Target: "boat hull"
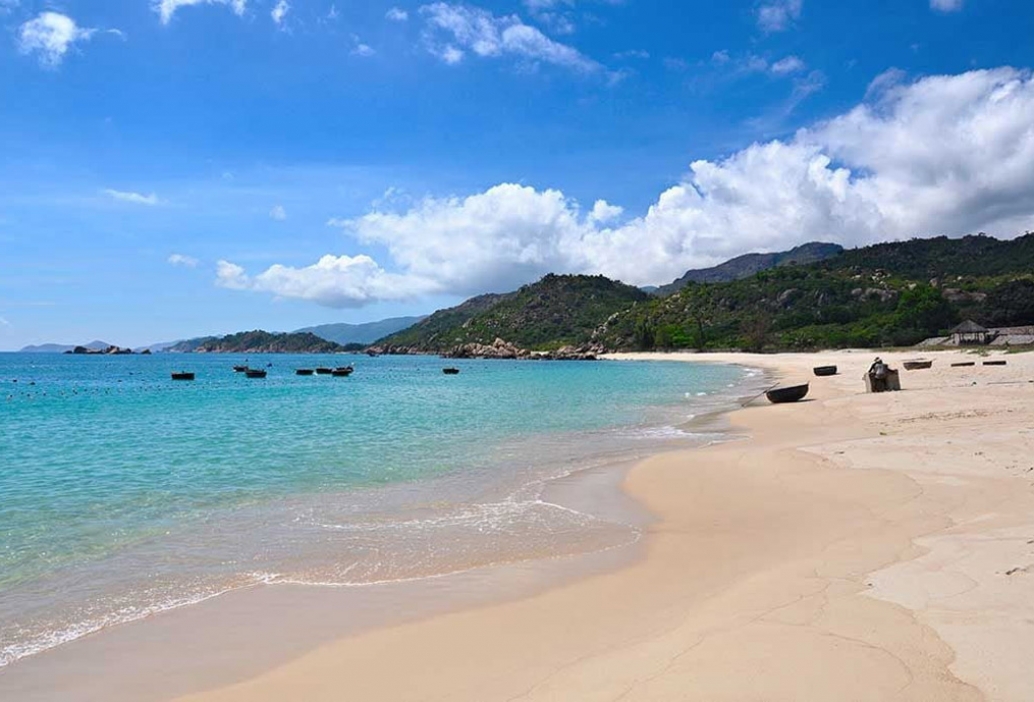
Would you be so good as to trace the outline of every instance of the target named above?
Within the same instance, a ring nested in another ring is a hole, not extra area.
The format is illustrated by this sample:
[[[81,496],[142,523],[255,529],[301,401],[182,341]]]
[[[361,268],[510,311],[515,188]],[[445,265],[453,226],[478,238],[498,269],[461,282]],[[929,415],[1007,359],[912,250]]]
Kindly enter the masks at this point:
[[[821,366],[813,368],[814,375],[822,377],[829,376],[833,376],[837,374],[838,370],[837,366],[834,365],[830,366]]]
[[[792,386],[777,388],[770,390],[765,393],[769,401],[775,404],[798,402],[808,394],[809,388],[808,384],[802,385]]]

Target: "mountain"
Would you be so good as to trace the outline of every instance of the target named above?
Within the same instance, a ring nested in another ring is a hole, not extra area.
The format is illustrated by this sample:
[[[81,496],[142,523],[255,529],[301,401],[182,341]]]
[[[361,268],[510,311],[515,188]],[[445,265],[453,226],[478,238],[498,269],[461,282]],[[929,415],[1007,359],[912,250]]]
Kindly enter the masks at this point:
[[[783,266],[807,264],[839,256],[845,250],[839,245],[830,243],[810,242],[784,252],[770,253],[751,253],[736,257],[712,268],[689,270],[681,277],[669,284],[657,288],[656,294],[663,296],[673,294],[691,282],[700,283],[709,283],[728,282],[749,277],[761,271]]]
[[[772,268],[735,281],[712,283],[690,282],[674,294],[628,308],[612,318],[596,332],[592,341],[609,349],[726,349],[773,350],[911,345],[946,330],[967,318],[987,326],[1020,326],[1034,324],[1034,232],[1005,242],[983,235],[952,239],[942,237],[881,244],[848,251],[815,263]]]
[[[299,329],[294,333],[312,333],[319,337],[342,345],[353,344],[370,344],[382,338],[408,328],[426,318],[424,315],[417,317],[405,317],[391,318],[369,323],[355,324],[341,323],[321,325]]]
[[[188,340],[167,348],[167,352],[226,353],[334,353],[344,351],[342,346],[309,333],[272,333],[259,330],[242,332],[225,336]]]
[[[62,353],[73,350],[78,345],[69,345],[50,343],[45,344],[24,346],[20,351],[24,353]],[[109,348],[111,345],[102,341],[93,341],[82,346],[94,351],[102,351]]]
[[[437,312],[408,329],[380,340],[378,346],[403,347],[410,350],[426,352],[441,352],[464,344],[492,344],[497,337],[524,349],[551,350],[567,345],[580,345],[588,342],[594,331],[612,315],[633,305],[651,299],[648,294],[636,288],[601,276],[563,275],[550,274],[534,284],[527,285],[512,293],[475,297],[456,307]]]

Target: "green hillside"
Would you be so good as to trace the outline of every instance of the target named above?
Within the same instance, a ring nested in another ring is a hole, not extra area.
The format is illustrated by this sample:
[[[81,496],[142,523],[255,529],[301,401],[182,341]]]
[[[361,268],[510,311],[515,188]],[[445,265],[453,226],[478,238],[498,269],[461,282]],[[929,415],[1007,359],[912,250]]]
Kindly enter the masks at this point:
[[[550,274],[536,283],[524,286],[514,293],[503,295],[488,295],[474,298],[457,307],[437,312],[409,329],[381,340],[377,345],[406,347],[415,350],[440,352],[461,344],[474,343],[491,344],[497,337],[526,349],[549,350],[568,345],[580,345],[588,342],[596,329],[611,316],[635,303],[647,301],[651,296],[637,288],[599,276],[559,275]]]
[[[1011,241],[1001,241],[981,235],[956,239],[940,238],[883,244],[847,251],[837,257],[809,265],[770,269],[739,281],[710,284],[691,283],[672,296],[634,305],[609,321],[593,339],[609,349],[691,348],[700,349],[740,348],[754,350],[800,349],[895,345],[909,345],[947,330],[963,318],[989,326],[1034,325],[1034,233]]]
[[[272,333],[258,330],[232,334],[222,337],[213,337],[183,342],[168,348],[167,352],[228,353],[333,353],[343,351],[343,347],[336,343],[325,340],[311,333]]]

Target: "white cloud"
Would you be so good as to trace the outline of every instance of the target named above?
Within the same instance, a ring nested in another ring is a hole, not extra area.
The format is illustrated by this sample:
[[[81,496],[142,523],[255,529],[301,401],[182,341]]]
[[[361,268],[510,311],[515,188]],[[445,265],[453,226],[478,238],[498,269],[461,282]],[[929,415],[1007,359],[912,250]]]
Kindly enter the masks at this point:
[[[408,20],[409,16],[408,12],[398,7],[392,7],[387,12],[385,17],[389,20],[399,22],[404,22]]]
[[[942,12],[956,12],[961,10],[963,6],[963,0],[930,0],[930,7],[934,10]]]
[[[352,55],[364,57],[370,57],[375,55],[376,51],[371,47],[365,43],[359,42],[352,51]]]
[[[599,223],[604,224],[613,220],[621,216],[625,210],[619,206],[612,205],[601,199],[595,202],[593,209],[589,215],[589,220]]]
[[[204,4],[215,4],[228,6],[237,16],[242,16],[245,12],[247,0],[152,0],[152,9],[159,14],[163,24],[168,24],[174,15],[180,8],[194,6]]]
[[[770,0],[761,5],[757,11],[757,24],[764,32],[777,32],[786,30],[792,22],[800,17],[803,7],[803,0]]]
[[[409,299],[432,291],[436,286],[433,281],[426,281],[415,275],[397,275],[386,272],[370,257],[363,255],[353,257],[325,255],[316,264],[303,268],[275,265],[255,277],[249,277],[241,266],[221,259],[217,265],[217,285],[230,289],[273,293],[278,297],[308,300],[325,306],[337,308],[358,307],[377,301]]]
[[[628,50],[615,53],[614,57],[618,59],[637,59],[646,60],[650,58],[650,52],[643,50],[638,50],[634,49],[632,50]]]
[[[711,265],[744,252],[782,250],[810,240],[835,241],[849,246],[922,235],[957,235],[979,231],[1010,237],[1034,226],[1034,129],[1034,80],[1028,71],[1002,68],[950,76],[931,76],[909,83],[900,78],[872,87],[866,101],[842,115],[799,131],[791,140],[756,143],[721,160],[693,162],[683,181],[663,192],[644,215],[622,221],[620,208],[598,201],[588,213],[561,192],[505,183],[467,197],[427,198],[396,211],[377,208],[355,219],[335,222],[359,244],[385,248],[390,266],[384,267],[365,256],[326,257],[307,269],[276,266],[253,278],[231,263],[220,272],[220,285],[344,306],[425,293],[467,294],[512,289],[549,272],[602,273],[637,285],[669,282],[689,268]]]
[[[42,66],[53,68],[59,66],[68,50],[77,42],[89,40],[98,30],[90,28],[80,28],[72,18],[62,14],[47,11],[21,25],[18,35],[18,47],[20,52],[26,55],[36,53]]]
[[[0,326],[8,327],[12,325],[11,324],[6,318],[2,317],[0,317]]]
[[[199,263],[198,259],[184,254],[174,253],[169,256],[167,260],[168,263],[174,266],[182,266],[191,268],[195,268]]]
[[[139,193],[133,192],[120,191],[106,188],[103,192],[112,198],[119,201],[150,206],[160,204],[160,200],[155,193],[144,195]]]
[[[481,57],[495,57],[509,56],[528,61],[546,63],[585,73],[601,72],[603,68],[599,63],[585,56],[573,47],[554,41],[535,28],[525,24],[516,15],[496,16],[483,9],[441,2],[419,8],[428,22],[427,43],[430,52],[448,64],[460,63],[467,51]],[[446,41],[440,40],[442,36],[449,37]]]
[[[806,67],[805,63],[799,58],[795,56],[788,56],[772,64],[769,68],[771,72],[777,75],[785,75],[798,72],[804,70]]]
[[[269,213],[270,218],[276,221],[285,221],[287,218],[287,214],[285,209],[282,205],[278,204],[273,207]]]
[[[271,12],[271,17],[273,21],[278,27],[282,27],[285,17],[290,11],[291,7],[287,0],[278,0],[278,1]]]

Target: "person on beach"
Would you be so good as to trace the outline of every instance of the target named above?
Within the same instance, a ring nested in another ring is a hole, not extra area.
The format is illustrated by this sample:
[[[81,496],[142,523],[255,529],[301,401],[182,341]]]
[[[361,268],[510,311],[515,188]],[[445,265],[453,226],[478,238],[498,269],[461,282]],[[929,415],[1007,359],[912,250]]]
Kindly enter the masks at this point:
[[[888,367],[880,357],[876,357],[869,370],[869,375],[872,381],[872,388],[873,392],[882,392],[887,390],[887,375]]]

